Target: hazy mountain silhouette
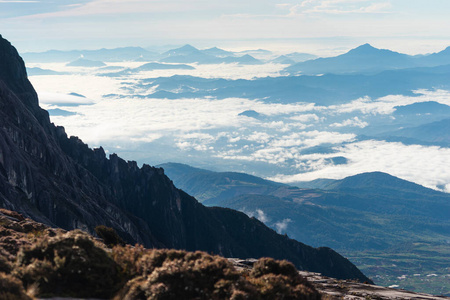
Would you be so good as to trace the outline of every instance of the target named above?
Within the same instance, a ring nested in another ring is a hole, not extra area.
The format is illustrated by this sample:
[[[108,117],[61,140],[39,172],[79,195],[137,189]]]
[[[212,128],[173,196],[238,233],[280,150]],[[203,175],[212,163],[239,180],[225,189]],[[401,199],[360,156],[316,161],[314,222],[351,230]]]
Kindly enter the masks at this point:
[[[106,66],[106,64],[100,61],[88,60],[89,59],[80,58],[76,60],[65,65],[67,66],[86,67],[102,67]]]
[[[206,54],[218,57],[224,57],[233,56],[236,54],[233,52],[224,50],[216,47],[212,47],[212,48],[202,50],[200,51]]]
[[[323,58],[319,58],[298,63],[286,68],[285,71],[290,74],[318,75],[319,74],[347,74],[358,73],[371,74],[385,70],[406,69],[417,67],[432,67],[450,64],[450,47],[440,52],[427,55],[412,56],[388,50],[375,48],[368,44],[364,44],[341,55],[335,57]]]
[[[209,49],[209,51],[203,51],[196,48],[190,45],[185,45],[185,46],[167,51],[160,56],[164,57],[159,61],[169,63],[188,63],[211,64],[231,63],[246,64],[259,64],[263,63],[249,55],[239,56],[225,56],[213,54],[218,52],[223,53],[217,49]]]
[[[272,60],[271,62],[276,63],[283,64],[287,64],[292,65],[296,63],[296,61],[284,55],[282,55]]]
[[[44,69],[36,67],[32,67],[34,68],[26,68],[27,72],[28,75],[31,76],[52,75],[64,75],[69,73],[64,72],[60,72],[52,70]]]
[[[294,53],[285,54],[284,56],[285,56],[290,59],[291,59],[296,62],[301,62],[318,58],[316,55],[305,53],[294,52]]]
[[[403,106],[396,106],[395,109],[394,115],[409,115],[414,114],[412,115],[423,114],[433,114],[446,115],[450,116],[450,106],[433,101],[428,101],[426,102],[421,102]]]
[[[158,54],[144,49],[140,47],[123,47],[123,48],[88,50],[78,50],[66,51],[52,50],[44,52],[31,52],[22,54],[23,58],[28,62],[39,62],[43,63],[50,62],[68,62],[73,61],[81,57],[92,60],[97,60],[109,62],[126,61],[133,61],[139,58],[144,58],[148,60],[152,60],[156,58]]]
[[[446,147],[450,147],[450,118],[418,126],[412,127],[403,128],[395,131],[385,132],[377,135],[378,138],[387,139],[387,140],[395,138],[404,138],[406,144],[438,145]],[[398,139],[398,141],[402,141],[402,139]]]

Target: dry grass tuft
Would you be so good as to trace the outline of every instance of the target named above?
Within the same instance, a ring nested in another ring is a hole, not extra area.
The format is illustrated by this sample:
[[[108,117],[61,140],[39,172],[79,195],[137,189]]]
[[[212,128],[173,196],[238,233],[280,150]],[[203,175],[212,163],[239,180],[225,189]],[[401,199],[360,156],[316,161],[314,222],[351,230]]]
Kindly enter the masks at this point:
[[[32,298],[27,295],[20,280],[10,275],[5,274],[0,272],[0,299],[5,300],[31,300]]]
[[[13,274],[22,280],[26,288],[33,285],[38,286],[38,296],[44,297],[51,296],[84,297],[91,297],[110,298],[120,287],[121,280],[119,273],[119,267],[104,250],[95,244],[91,236],[79,230],[76,230],[52,237],[43,237],[31,246],[22,248],[18,255],[14,268]]]

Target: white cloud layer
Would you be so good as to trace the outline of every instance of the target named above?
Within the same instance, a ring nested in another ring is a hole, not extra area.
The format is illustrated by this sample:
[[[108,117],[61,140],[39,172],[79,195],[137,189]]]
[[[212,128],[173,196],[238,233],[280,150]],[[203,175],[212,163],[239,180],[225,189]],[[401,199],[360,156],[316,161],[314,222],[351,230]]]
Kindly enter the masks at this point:
[[[136,82],[137,78],[121,79],[95,76],[78,69],[80,75],[32,76],[31,80],[38,92],[43,107],[54,108],[59,103],[62,109],[76,113],[76,115],[50,117],[56,124],[65,126],[69,135],[77,135],[91,146],[114,145],[113,151],[123,152],[141,149],[157,149],[160,162],[167,162],[166,153],[177,153],[172,157],[182,157],[187,164],[191,155],[196,155],[206,163],[220,162],[224,165],[240,166],[254,164],[264,165],[265,170],[277,170],[269,174],[272,180],[284,182],[306,181],[321,178],[339,179],[362,172],[381,171],[430,187],[450,188],[450,174],[446,167],[450,158],[450,148],[444,148],[377,141],[357,141],[354,131],[367,126],[371,118],[381,116],[387,119],[394,111],[394,107],[418,102],[433,101],[450,105],[450,92],[441,90],[433,91],[418,91],[415,97],[393,95],[377,99],[361,98],[344,104],[324,107],[309,103],[280,104],[239,98],[230,98],[219,100],[210,98],[169,100],[165,99],[139,99],[132,97],[135,91],[125,89]],[[261,120],[238,115],[245,110],[254,110],[266,117]],[[230,68],[222,71],[221,76],[235,76],[236,70]],[[121,94],[126,98],[104,98],[104,94]],[[313,148],[334,150],[315,153],[304,151]],[[83,106],[65,106],[75,101],[84,101]],[[335,157],[346,159],[344,164],[335,164]],[[83,95],[87,98],[67,96],[73,92]],[[145,157],[154,155],[150,152]]]
[[[447,164],[450,160],[450,148],[442,148],[434,146],[406,145],[399,143],[369,140],[336,147],[337,152],[332,155],[328,154],[323,155],[315,154],[314,160],[318,160],[322,155],[322,158],[328,158],[332,156],[342,156],[348,158],[348,164],[340,165],[323,165],[310,172],[287,176],[281,175],[270,179],[287,183],[291,182],[308,181],[320,178],[340,179],[357,174],[367,172],[381,171],[403,179],[415,182],[430,188],[435,188],[441,185],[448,185],[450,181],[450,171]]]

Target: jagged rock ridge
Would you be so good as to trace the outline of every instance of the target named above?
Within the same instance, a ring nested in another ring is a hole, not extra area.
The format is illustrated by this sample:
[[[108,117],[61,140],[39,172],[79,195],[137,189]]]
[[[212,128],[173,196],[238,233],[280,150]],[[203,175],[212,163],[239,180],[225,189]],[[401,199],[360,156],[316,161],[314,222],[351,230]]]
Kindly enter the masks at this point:
[[[66,229],[80,228],[92,233],[97,225],[104,225],[115,228],[121,236],[130,242],[143,244],[147,247],[162,247],[192,250],[202,250],[230,257],[258,257],[268,256],[292,261],[299,269],[306,269],[339,278],[355,278],[363,281],[368,280],[353,264],[329,248],[315,249],[276,233],[257,220],[230,209],[204,207],[193,198],[175,187],[170,179],[165,176],[163,170],[145,165],[140,169],[135,162],[127,162],[115,155],[107,158],[102,148],[93,150],[76,137],[68,138],[63,128],[50,123],[48,113],[39,107],[36,93],[27,78],[24,63],[10,43],[0,37],[0,206],[18,211],[40,222]]]

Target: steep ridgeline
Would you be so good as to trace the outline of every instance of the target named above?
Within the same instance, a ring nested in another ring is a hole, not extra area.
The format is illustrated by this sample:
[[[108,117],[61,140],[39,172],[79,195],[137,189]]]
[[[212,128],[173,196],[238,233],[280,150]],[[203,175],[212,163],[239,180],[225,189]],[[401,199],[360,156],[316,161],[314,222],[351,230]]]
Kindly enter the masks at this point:
[[[95,226],[102,224],[115,228],[128,242],[143,244],[147,247],[160,247],[208,251],[228,257],[255,258],[266,256],[292,261],[298,268],[317,272],[337,278],[354,278],[364,281],[369,280],[353,264],[329,248],[313,248],[278,234],[260,222],[234,210],[222,208],[206,208],[192,197],[174,187],[172,181],[164,175],[163,169],[145,165],[140,169],[135,162],[126,162],[114,154],[107,158],[102,148],[93,150],[76,137],[68,138],[62,127],[57,127],[50,123],[48,113],[39,107],[36,93],[27,79],[23,62],[9,42],[0,37],[0,206],[18,211],[38,221],[67,229],[79,228],[93,233]]]

